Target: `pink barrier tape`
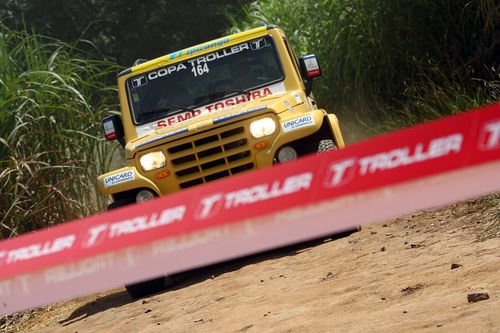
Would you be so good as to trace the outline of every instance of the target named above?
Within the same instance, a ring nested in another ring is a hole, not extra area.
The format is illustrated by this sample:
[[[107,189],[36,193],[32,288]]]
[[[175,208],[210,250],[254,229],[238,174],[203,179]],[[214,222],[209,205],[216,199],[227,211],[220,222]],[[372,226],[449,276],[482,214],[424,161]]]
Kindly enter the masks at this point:
[[[336,151],[304,158],[292,163],[261,170],[212,183],[138,205],[126,207],[0,242],[0,315],[165,274],[170,274],[330,234],[413,211],[445,204],[500,190],[500,103],[472,111],[385,135]]]

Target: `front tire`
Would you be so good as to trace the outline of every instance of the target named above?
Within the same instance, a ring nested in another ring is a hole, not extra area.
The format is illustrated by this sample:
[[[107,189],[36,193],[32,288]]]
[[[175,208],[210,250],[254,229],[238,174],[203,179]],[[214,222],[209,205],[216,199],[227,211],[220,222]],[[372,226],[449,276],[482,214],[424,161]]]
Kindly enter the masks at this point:
[[[118,200],[108,205],[107,209],[108,211],[125,206],[135,203],[135,199],[133,198],[128,198],[124,199]]]
[[[159,277],[133,284],[125,285],[126,290],[131,297],[135,299],[144,297],[152,294],[157,293],[165,289],[165,284],[166,276]],[[135,203],[135,198],[129,196],[129,198],[118,200],[108,205],[108,211],[114,209],[115,209]]]
[[[337,149],[336,148],[336,146],[333,140],[329,139],[323,139],[325,140],[321,140],[318,144],[317,151],[317,153],[322,153],[328,151]]]
[[[152,294],[157,293],[165,289],[165,276],[160,277],[128,285],[124,285],[128,293],[132,298],[136,299],[151,295]]]

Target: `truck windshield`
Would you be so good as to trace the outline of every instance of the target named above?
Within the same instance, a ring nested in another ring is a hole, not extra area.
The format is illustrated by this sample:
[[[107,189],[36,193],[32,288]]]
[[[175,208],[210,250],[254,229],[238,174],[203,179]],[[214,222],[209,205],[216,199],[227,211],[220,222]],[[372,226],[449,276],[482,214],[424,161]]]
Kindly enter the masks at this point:
[[[283,72],[275,48],[274,42],[270,36],[265,36],[181,62],[163,67],[132,77],[127,80],[128,95],[135,124],[142,124],[156,120],[167,116],[199,107],[232,96],[237,95],[283,80]]]

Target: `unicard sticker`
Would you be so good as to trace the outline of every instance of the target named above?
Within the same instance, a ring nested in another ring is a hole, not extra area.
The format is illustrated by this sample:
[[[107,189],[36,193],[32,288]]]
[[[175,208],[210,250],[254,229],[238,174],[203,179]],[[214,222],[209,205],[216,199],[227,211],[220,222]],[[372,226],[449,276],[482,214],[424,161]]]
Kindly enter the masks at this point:
[[[313,116],[309,115],[304,116],[300,117],[294,119],[283,122],[282,125],[283,130],[285,133],[291,131],[304,127],[314,125],[315,123]]]
[[[133,170],[128,170],[130,171],[126,171],[116,174],[114,174],[105,178],[104,179],[104,184],[105,188],[133,180],[135,179],[135,171]]]

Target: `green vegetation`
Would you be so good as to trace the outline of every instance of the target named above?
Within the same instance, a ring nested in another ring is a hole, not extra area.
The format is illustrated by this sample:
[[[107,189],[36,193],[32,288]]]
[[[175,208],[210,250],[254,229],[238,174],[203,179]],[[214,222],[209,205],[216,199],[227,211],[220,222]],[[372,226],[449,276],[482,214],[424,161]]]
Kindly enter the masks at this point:
[[[228,21],[226,17],[227,13],[237,13],[242,3],[249,3],[249,0],[211,0],[209,3],[205,0],[178,1],[174,0],[150,0],[134,1],[112,0],[101,1],[91,0],[66,1],[63,6],[61,0],[45,0],[41,1],[25,0],[1,0],[0,5],[0,15],[7,26],[13,28],[19,25],[22,20],[39,33],[70,43],[83,38],[95,44],[101,52],[97,53],[116,60],[120,65],[129,66],[138,58],[151,59],[179,49],[204,42],[219,37],[227,29]]]
[[[330,110],[346,117],[354,116],[369,120],[369,125],[379,124],[379,131],[409,125],[499,100],[500,96],[499,65],[500,43],[499,39],[500,3],[494,0],[468,1],[422,0],[418,1],[404,0],[389,1],[369,0],[303,0],[299,2],[291,0],[264,0],[253,3],[244,8],[245,18],[241,20],[234,18],[232,32],[239,31],[265,23],[274,23],[284,29],[299,55],[315,52],[320,59],[324,75],[317,83],[315,93],[320,103]]]
[[[84,58],[76,47],[30,33],[12,31],[0,24],[0,212],[0,239],[93,213],[103,208],[103,198],[95,193],[95,177],[104,170],[110,146],[103,143],[100,122],[103,114],[110,111],[116,98],[116,90],[105,85],[110,74],[114,75],[118,68],[111,63]]]

